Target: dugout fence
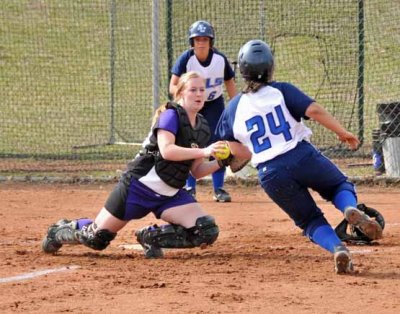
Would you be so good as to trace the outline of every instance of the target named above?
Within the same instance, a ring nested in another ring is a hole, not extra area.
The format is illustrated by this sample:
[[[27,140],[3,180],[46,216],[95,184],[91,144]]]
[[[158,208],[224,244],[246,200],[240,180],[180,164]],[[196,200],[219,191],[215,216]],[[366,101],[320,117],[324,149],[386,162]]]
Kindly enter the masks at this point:
[[[168,99],[169,70],[179,54],[188,48],[187,29],[195,20],[204,19],[212,23],[216,32],[215,45],[234,63],[240,46],[250,39],[257,38],[267,41],[273,49],[276,60],[276,79],[293,82],[326,107],[350,130],[361,138],[362,144],[356,152],[349,151],[331,134],[312,122],[306,122],[314,131],[313,142],[351,175],[367,176],[386,173],[380,164],[379,171],[374,172],[373,155],[396,164],[398,159],[388,155],[396,153],[396,148],[380,149],[400,136],[398,103],[400,98],[400,3],[395,0],[337,0],[333,1],[283,0],[223,0],[219,1],[203,0],[188,1],[182,0],[93,0],[89,1],[35,0],[3,0],[0,13],[0,97],[0,176],[38,173],[51,176],[66,171],[74,172],[78,176],[88,173],[107,172],[134,156],[150,128],[151,116],[155,105]],[[382,104],[390,104],[388,113],[382,114]],[[239,89],[242,83],[238,77],[237,84]]]

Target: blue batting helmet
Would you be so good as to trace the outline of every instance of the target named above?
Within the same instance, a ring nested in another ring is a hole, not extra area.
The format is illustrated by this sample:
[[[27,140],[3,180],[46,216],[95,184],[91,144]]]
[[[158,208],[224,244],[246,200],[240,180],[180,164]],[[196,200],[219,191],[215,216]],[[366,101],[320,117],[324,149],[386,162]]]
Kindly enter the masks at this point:
[[[212,47],[214,42],[215,36],[215,34],[213,26],[208,22],[203,20],[199,20],[201,21],[197,21],[190,26],[188,34],[189,38],[189,42],[192,47],[194,46],[193,38],[198,37],[208,37],[211,39],[210,44]]]
[[[274,63],[274,58],[272,54],[271,50],[268,44],[261,40],[251,40],[244,45],[243,45],[239,52],[238,57],[238,61],[240,72],[243,78],[247,80],[262,82],[266,82],[271,79]]]

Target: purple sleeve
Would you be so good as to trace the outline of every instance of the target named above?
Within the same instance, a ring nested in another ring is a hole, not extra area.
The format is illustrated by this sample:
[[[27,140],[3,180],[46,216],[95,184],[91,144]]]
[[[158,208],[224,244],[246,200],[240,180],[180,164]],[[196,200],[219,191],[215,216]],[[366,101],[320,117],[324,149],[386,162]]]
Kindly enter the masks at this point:
[[[172,109],[167,109],[167,110],[161,113],[159,119],[158,128],[156,129],[161,129],[166,130],[176,135],[178,131],[179,126],[178,117],[176,110]]]

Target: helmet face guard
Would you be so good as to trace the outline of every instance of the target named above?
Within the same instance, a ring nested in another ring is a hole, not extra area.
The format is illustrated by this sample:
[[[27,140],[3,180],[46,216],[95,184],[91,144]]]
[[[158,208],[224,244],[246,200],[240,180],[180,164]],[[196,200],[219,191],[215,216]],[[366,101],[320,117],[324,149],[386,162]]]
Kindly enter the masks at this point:
[[[336,233],[342,242],[343,241],[352,244],[361,245],[365,245],[370,244],[373,240],[366,236],[360,229],[349,224],[345,218],[335,229]],[[375,219],[382,228],[383,231],[385,224],[384,216],[375,209],[368,207],[364,204],[358,204],[357,207],[359,210],[363,212],[370,217]]]
[[[244,79],[249,81],[266,82],[271,79],[274,65],[274,60],[271,49],[266,43],[261,40],[252,40],[243,45],[239,52],[238,57],[238,62],[241,75]]]
[[[215,34],[213,26],[212,26],[209,22],[205,21],[200,20],[202,21],[197,21],[190,26],[188,34],[190,47],[191,46],[192,48],[194,45],[194,38],[197,37],[206,37],[210,38],[210,46],[212,47],[214,43],[215,38]]]

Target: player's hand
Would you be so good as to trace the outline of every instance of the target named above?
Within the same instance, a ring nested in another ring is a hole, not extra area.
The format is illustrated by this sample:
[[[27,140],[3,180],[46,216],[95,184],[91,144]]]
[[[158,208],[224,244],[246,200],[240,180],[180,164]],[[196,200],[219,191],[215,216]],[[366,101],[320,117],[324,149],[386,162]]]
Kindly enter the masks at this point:
[[[219,141],[214,143],[203,149],[204,157],[206,157],[207,158],[211,156],[215,158],[217,153],[223,153],[223,152],[226,148],[226,142],[224,141]]]
[[[346,131],[346,132],[339,134],[338,135],[339,140],[347,145],[353,150],[357,149],[360,143],[359,139],[354,135],[351,133]]]

